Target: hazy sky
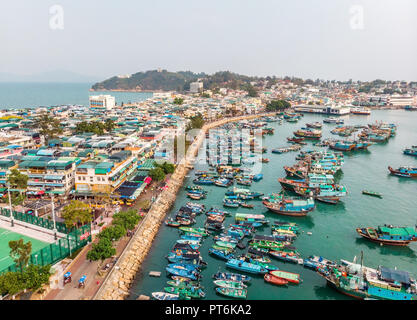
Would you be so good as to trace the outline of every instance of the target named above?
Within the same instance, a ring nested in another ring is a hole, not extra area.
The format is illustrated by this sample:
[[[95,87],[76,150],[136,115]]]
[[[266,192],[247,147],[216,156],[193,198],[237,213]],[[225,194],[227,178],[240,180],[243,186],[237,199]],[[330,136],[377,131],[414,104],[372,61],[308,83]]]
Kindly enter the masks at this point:
[[[0,72],[28,74],[60,70],[66,70],[82,74],[106,78],[113,75],[138,72],[160,67],[172,71],[187,70],[210,73],[226,70],[249,75],[299,76],[309,78],[369,80],[377,78],[392,80],[417,80],[417,0],[181,0],[0,0]],[[64,29],[50,29],[50,8],[54,5],[62,5]],[[363,21],[359,18],[363,8]]]

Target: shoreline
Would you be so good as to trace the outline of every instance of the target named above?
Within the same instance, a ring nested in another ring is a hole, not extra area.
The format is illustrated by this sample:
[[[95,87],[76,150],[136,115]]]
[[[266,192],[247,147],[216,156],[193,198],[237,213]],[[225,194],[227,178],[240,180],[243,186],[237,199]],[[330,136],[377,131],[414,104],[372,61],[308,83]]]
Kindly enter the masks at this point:
[[[276,112],[250,115],[247,115],[224,119],[206,124],[202,129],[188,150],[186,155],[177,166],[175,171],[171,178],[167,184],[168,188],[161,193],[145,217],[116,263],[103,282],[100,288],[91,300],[125,300],[130,294],[130,289],[137,274],[140,270],[142,263],[146,258],[149,251],[166,215],[171,209],[175,202],[179,191],[183,184],[185,177],[190,170],[201,146],[205,138],[207,130],[227,123],[253,119],[259,117],[276,115]]]

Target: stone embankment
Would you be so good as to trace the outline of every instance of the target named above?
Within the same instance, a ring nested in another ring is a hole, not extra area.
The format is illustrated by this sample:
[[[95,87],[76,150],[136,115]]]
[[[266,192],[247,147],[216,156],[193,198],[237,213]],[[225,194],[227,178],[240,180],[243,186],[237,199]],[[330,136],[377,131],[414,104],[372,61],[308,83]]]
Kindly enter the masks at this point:
[[[175,203],[176,197],[178,192],[182,186],[185,177],[192,166],[202,142],[204,141],[207,130],[230,122],[234,122],[246,119],[249,120],[257,117],[274,115],[274,112],[269,114],[264,114],[250,115],[223,119],[218,121],[206,124],[194,140],[187,152],[186,158],[177,166],[175,171],[167,184],[167,188],[163,191],[153,205],[148,213],[142,221],[139,227],[128,244],[115,265],[106,278],[101,287],[93,299],[98,300],[124,300],[129,294],[129,290],[142,263],[146,257],[165,217]]]

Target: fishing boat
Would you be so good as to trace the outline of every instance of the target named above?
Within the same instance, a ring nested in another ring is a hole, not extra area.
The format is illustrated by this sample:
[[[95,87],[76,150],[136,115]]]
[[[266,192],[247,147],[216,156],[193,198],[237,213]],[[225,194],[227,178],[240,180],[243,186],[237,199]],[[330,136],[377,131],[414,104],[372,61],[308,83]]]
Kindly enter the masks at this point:
[[[301,129],[294,132],[292,133],[297,137],[301,137],[307,140],[318,140],[320,139],[322,135],[322,131],[320,130],[312,129],[304,128],[306,129]]]
[[[191,280],[197,280],[200,278],[200,274],[194,270],[188,270],[176,268],[171,268],[167,267],[166,270],[168,273],[169,274],[173,276],[179,276],[184,278],[188,278]]]
[[[237,208],[241,205],[241,201],[237,200],[228,199],[224,199],[223,202],[223,206],[228,207]]]
[[[208,252],[212,255],[226,261],[232,258],[233,258],[233,254],[229,252],[231,251],[225,250],[219,250],[212,248],[210,248]]]
[[[299,274],[289,272],[285,271],[277,270],[279,271],[271,271],[270,274],[275,277],[280,278],[292,283],[299,284],[301,280]]]
[[[250,214],[240,213],[236,213],[235,216],[235,221],[240,221],[245,222],[256,223],[267,224],[268,222],[265,218],[265,216],[261,214]]]
[[[363,189],[362,194],[371,196],[376,197],[382,198],[382,195],[379,193],[374,191],[364,190]]]
[[[205,296],[205,294],[203,290],[199,287],[196,287],[192,286],[190,287],[181,287],[183,288],[175,287],[165,287],[164,289],[167,293],[174,294],[179,294],[181,291],[185,296],[196,299],[204,298]]]
[[[416,230],[410,227],[397,227],[390,225],[385,225],[383,226],[379,226],[376,228],[369,227],[363,228],[356,228],[357,233],[361,236],[371,241],[387,245],[400,246],[407,246],[410,242],[417,241],[417,234]]]
[[[267,271],[266,269],[260,266],[242,261],[237,259],[230,259],[226,262],[226,266],[230,268],[249,273],[260,274],[266,273]]]
[[[306,126],[310,128],[319,129],[323,128],[322,127],[322,124],[319,122],[315,122],[313,123],[307,123]]]
[[[193,183],[200,185],[210,185],[214,184],[214,179],[210,178],[206,178],[200,177],[201,178],[197,178],[193,180]]]
[[[184,295],[181,299],[179,294],[172,294],[164,292],[153,292],[151,296],[157,300],[190,300],[191,298]]]
[[[232,185],[233,183],[233,181],[229,179],[225,178],[220,178],[216,180],[215,179],[214,184],[217,186],[224,187],[228,187]]]
[[[228,280],[238,282],[249,282],[251,281],[251,277],[246,275],[238,274],[234,273],[220,272],[220,271],[213,275],[213,279],[220,280]]]
[[[241,202],[240,204],[242,207],[249,208],[254,208],[254,205],[253,204],[249,204],[245,202]]]
[[[187,193],[187,196],[192,199],[194,200],[198,200],[205,199],[206,197],[206,195],[202,193]]]
[[[397,169],[393,169],[390,165],[388,168],[388,169],[392,175],[396,175],[397,176],[410,178],[413,177],[417,177],[417,168],[415,168],[407,166],[402,166]]]
[[[360,264],[343,260],[338,266],[326,270],[318,269],[317,273],[326,280],[328,285],[343,294],[359,299],[394,300],[417,300],[417,283],[415,279],[411,278],[410,274],[406,271],[380,266],[376,269],[364,266],[362,256]]]
[[[404,154],[412,156],[417,157],[417,146],[412,146],[411,148],[407,148],[403,150],[403,152]]]
[[[277,203],[271,203],[263,200],[263,205],[269,210],[276,213],[283,215],[292,216],[306,216],[307,214],[315,209],[315,205],[314,200],[312,198],[304,200],[303,199],[297,200],[289,199],[285,199]]]
[[[262,158],[261,161],[263,163],[268,163],[270,161],[269,158]]]
[[[236,289],[244,289],[248,286],[243,283],[244,282],[239,282],[228,280],[214,280],[213,283],[218,287]]]
[[[180,227],[181,225],[181,223],[172,219],[172,218],[165,220],[165,224],[168,226],[173,227]]]
[[[171,280],[167,281],[167,283],[169,286],[182,288],[187,287],[198,287],[200,286],[198,281],[191,281],[188,279],[184,279],[186,280]]]
[[[236,247],[236,243],[229,242],[223,241],[216,241],[216,245],[220,247],[223,247],[229,249],[234,249]]]
[[[208,235],[206,229],[204,228],[200,228],[184,227],[179,227],[179,231],[180,230],[184,232],[188,232],[193,233],[200,234],[204,236]]]
[[[339,119],[335,117],[330,117],[323,120],[324,123],[333,124],[343,124],[344,122],[344,120],[343,119]]]
[[[278,250],[284,246],[285,245],[281,242],[264,240],[256,240],[254,239],[248,244],[253,247],[260,248],[275,250]]]
[[[312,255],[305,259],[304,258],[303,265],[304,267],[313,269],[314,270],[318,270],[318,268],[329,268],[337,265],[336,263],[330,260],[324,258],[320,256],[316,256]]]
[[[217,287],[216,290],[216,292],[228,297],[242,299],[246,299],[247,295],[247,290],[245,289],[237,289],[231,288]]]
[[[253,176],[253,181],[258,182],[256,181],[260,181],[263,177],[263,174],[257,174]]]
[[[289,282],[285,279],[278,277],[276,277],[269,273],[268,273],[264,275],[264,280],[269,283],[282,286],[283,285],[287,285],[288,283]]]
[[[269,251],[269,254],[273,257],[283,261],[299,264],[303,264],[303,259],[299,257],[299,255],[291,252],[277,251],[271,251],[273,250]]]

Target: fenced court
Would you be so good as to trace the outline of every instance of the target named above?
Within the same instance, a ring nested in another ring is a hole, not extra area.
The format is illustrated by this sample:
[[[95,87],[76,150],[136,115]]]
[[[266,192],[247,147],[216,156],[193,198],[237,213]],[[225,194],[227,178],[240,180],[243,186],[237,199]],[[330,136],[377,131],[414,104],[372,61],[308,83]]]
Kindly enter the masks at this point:
[[[24,235],[13,232],[12,231],[0,228],[0,270],[3,270],[14,264],[14,261],[10,258],[9,254],[10,252],[9,241],[13,241],[18,240],[22,238],[25,243],[29,240],[32,244],[32,252],[35,252],[49,245],[49,243],[40,241],[41,240],[34,239]]]

